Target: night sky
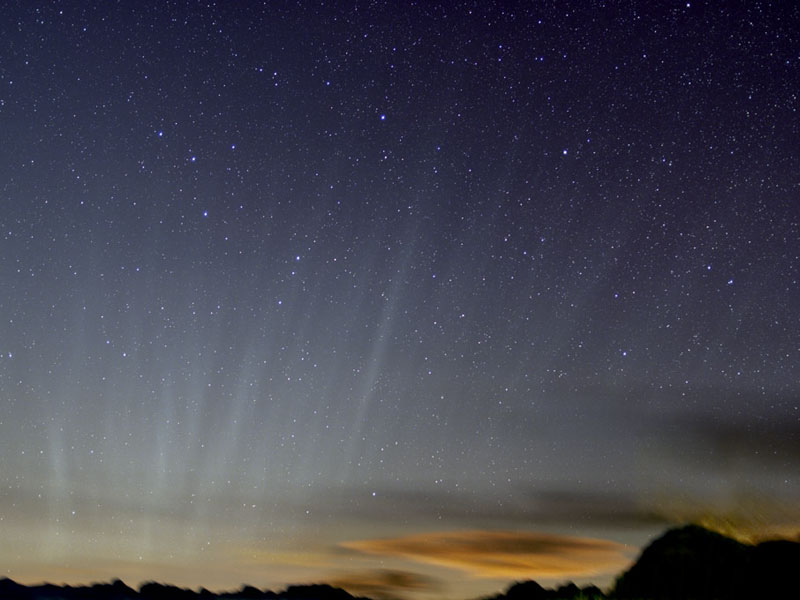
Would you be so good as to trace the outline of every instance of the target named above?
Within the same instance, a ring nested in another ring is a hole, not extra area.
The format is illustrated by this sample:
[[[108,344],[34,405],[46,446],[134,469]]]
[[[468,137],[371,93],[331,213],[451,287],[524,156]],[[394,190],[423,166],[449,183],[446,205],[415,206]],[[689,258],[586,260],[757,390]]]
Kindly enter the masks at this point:
[[[795,2],[270,2],[20,1],[4,2],[0,45],[0,574],[25,582],[156,581],[214,589],[326,581],[374,596],[461,599],[498,591],[516,579],[610,583],[650,539],[671,525],[693,520],[748,539],[800,533],[800,10]]]

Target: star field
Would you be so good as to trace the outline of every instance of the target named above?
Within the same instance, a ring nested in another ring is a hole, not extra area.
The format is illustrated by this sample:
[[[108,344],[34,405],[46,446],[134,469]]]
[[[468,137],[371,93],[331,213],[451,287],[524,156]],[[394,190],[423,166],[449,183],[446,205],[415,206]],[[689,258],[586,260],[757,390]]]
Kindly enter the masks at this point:
[[[396,569],[416,597],[475,597],[526,575],[606,583],[647,539],[671,523],[695,519],[747,537],[800,532],[800,384],[800,209],[800,120],[798,106],[800,12],[793,4],[676,2],[459,3],[10,2],[0,26],[0,527],[0,570],[19,581],[160,580],[195,587],[271,586],[308,581],[354,581],[381,568]],[[433,559],[428,553],[450,534],[480,544],[505,543],[498,531],[589,538],[556,573],[490,571],[471,561]],[[415,552],[397,551],[406,535]]]

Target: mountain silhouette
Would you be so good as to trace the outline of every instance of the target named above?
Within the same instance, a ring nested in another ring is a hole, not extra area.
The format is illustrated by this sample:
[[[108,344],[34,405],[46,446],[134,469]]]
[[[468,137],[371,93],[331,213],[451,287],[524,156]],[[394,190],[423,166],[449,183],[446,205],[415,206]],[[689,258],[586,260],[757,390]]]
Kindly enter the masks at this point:
[[[603,592],[594,585],[581,588],[571,582],[554,589],[544,588],[535,581],[526,581],[512,585],[505,593],[485,600],[601,600],[606,598]]]
[[[579,587],[572,582],[550,590],[533,581],[515,582],[505,593],[483,600],[600,600],[606,598],[625,600],[749,600],[798,597],[798,589],[793,579],[800,566],[800,543],[785,540],[763,542],[757,545],[744,544],[694,524],[669,530],[645,548],[635,563],[617,579],[614,589],[606,596],[597,586]],[[244,586],[239,591],[215,593],[202,589],[198,591],[152,582],[144,583],[137,592],[119,580],[87,586],[59,586],[48,584],[26,586],[9,579],[0,579],[0,600],[369,600],[355,597],[343,589],[324,584],[291,586],[281,593]]]
[[[570,583],[554,589],[546,589],[534,581],[519,582],[511,586],[505,593],[485,600],[598,600],[606,597],[621,600],[751,600],[798,597],[798,589],[794,581],[795,572],[800,568],[800,543],[789,541],[770,541],[755,545],[744,544],[695,524],[669,530],[645,548],[635,563],[617,579],[616,585],[607,596],[596,586],[580,588]]]
[[[612,596],[619,599],[676,600],[746,600],[775,597],[796,597],[797,590],[793,582],[796,570],[800,567],[800,543],[787,541],[774,541],[753,545],[745,544],[695,525],[670,530],[646,547],[634,565],[618,578]]]
[[[355,597],[344,590],[324,584],[302,585],[291,586],[282,592],[263,591],[251,586],[245,586],[238,591],[215,593],[202,589],[197,591],[154,582],[144,583],[137,592],[119,580],[109,583],[86,586],[59,586],[48,584],[25,586],[5,577],[0,580],[0,600],[369,600]]]

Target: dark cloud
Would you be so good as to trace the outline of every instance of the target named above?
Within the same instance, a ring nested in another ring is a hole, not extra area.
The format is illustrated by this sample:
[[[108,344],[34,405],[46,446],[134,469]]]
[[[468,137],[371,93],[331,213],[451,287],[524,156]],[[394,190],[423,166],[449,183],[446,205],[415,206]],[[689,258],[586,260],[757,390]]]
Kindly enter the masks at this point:
[[[395,538],[352,541],[343,543],[344,547],[365,553],[407,559],[461,570],[474,577],[548,578],[584,576],[612,572],[625,566],[630,560],[625,553],[628,547],[612,541],[590,538],[565,536],[534,532],[473,530],[467,531],[433,532]]]
[[[764,391],[750,392],[727,387],[687,385],[661,388],[650,386],[636,386],[624,389],[611,386],[591,386],[563,395],[573,417],[555,416],[549,424],[558,430],[568,431],[575,444],[584,443],[583,449],[594,448],[597,456],[613,455],[615,447],[628,453],[647,454],[646,459],[656,458],[669,463],[671,473],[675,464],[684,469],[711,469],[716,473],[728,474],[734,471],[751,476],[758,476],[760,468],[788,472],[800,461],[800,404],[796,395]],[[594,465],[595,456],[590,454],[585,459]]]
[[[595,489],[545,488],[530,486],[522,491],[526,500],[532,507],[535,522],[544,523],[563,524],[580,522],[585,525],[594,525],[600,527],[659,527],[669,524],[669,520],[652,506],[641,495],[633,492],[611,491]]]
[[[800,411],[795,410],[793,414],[786,411],[779,411],[770,418],[754,419],[745,419],[725,414],[720,416],[704,415],[675,419],[675,425],[688,436],[696,447],[702,447],[706,461],[715,463],[720,467],[748,462],[765,465],[774,468],[791,468],[800,462]]]
[[[568,488],[564,484],[518,484],[502,502],[491,496],[472,492],[456,493],[434,490],[412,490],[393,488],[377,488],[371,502],[355,505],[350,501],[359,494],[358,490],[333,490],[325,495],[326,504],[311,508],[315,511],[325,512],[335,518],[344,518],[378,520],[385,523],[444,521],[456,525],[491,528],[529,528],[533,526],[570,525],[579,524],[592,527],[659,528],[673,523],[637,492],[607,491],[590,488]]]

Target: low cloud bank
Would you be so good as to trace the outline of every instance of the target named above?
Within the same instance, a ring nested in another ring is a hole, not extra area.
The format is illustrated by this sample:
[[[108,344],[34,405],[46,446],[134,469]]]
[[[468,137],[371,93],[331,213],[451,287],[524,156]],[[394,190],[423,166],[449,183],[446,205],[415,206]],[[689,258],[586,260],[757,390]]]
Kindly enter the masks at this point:
[[[369,554],[396,557],[457,569],[479,578],[519,578],[532,577],[550,578],[587,576],[616,571],[630,563],[630,558],[624,553],[629,549],[624,545],[607,540],[532,532],[496,531],[476,530],[426,533],[394,538],[350,541],[341,544],[346,548]]]

